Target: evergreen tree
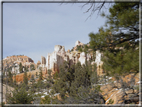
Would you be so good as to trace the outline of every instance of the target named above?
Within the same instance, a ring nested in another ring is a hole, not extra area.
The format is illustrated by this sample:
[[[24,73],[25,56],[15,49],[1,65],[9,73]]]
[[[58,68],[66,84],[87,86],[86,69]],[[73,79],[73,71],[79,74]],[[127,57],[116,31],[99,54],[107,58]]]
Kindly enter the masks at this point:
[[[8,84],[11,86],[13,86],[13,76],[10,70],[8,73]]]
[[[32,83],[32,85],[35,81],[34,75],[32,75],[30,80]]]
[[[125,99],[127,94],[125,89],[133,89],[134,91],[134,85],[135,81],[134,78],[139,72],[139,41],[141,41],[141,38],[139,38],[139,13],[139,3],[115,3],[109,10],[110,14],[108,15],[102,13],[102,17],[103,16],[107,18],[106,27],[107,28],[100,28],[99,32],[95,34],[94,33],[90,33],[89,35],[90,39],[90,48],[94,50],[94,51],[99,50],[103,53],[103,59],[102,57],[103,63],[103,68],[105,71],[107,75],[115,77],[118,83],[122,85],[120,86],[115,86],[115,88],[122,89],[124,94],[122,98],[124,103],[128,101]],[[124,77],[129,74],[133,75],[132,76],[132,77],[128,83],[124,82],[122,78],[122,76]],[[139,93],[132,93],[136,95],[137,97]],[[128,99],[131,100],[131,99],[132,98]]]
[[[30,66],[31,70],[35,70],[35,67],[32,63]]]
[[[30,88],[29,92],[33,94],[34,92],[35,94],[36,89],[36,85],[34,75],[32,75],[30,81],[31,82],[33,83],[29,85],[31,86],[29,86]]]
[[[21,62],[20,61],[19,67],[19,71],[22,72],[23,71],[23,67]]]
[[[51,74],[52,70],[48,69],[48,74],[46,86],[49,88],[53,85],[54,81],[53,83],[53,78]]]
[[[41,68],[40,67],[39,71],[40,69],[39,76],[37,84],[37,90],[39,91],[44,88],[44,84],[42,80],[43,80],[43,76]]]
[[[138,42],[139,36],[139,30],[138,26],[139,22],[138,23],[139,17],[138,11],[139,7],[139,3],[116,3],[109,9],[110,15],[105,15],[104,13],[101,15],[107,18],[107,23],[105,24],[110,26],[109,27],[105,29],[103,28],[104,27],[100,28],[99,33],[94,34],[92,33],[89,35],[90,39],[90,49],[91,47],[94,51],[99,50],[103,51],[103,54],[104,68],[108,75],[125,75],[131,73],[129,72],[133,72],[138,73],[139,71],[139,66],[138,68],[139,62],[139,57],[138,59],[139,53],[138,54],[139,50],[138,48],[139,40]]]
[[[25,84],[22,84],[22,86],[17,88],[15,88],[15,90],[11,93],[13,94],[8,96],[10,97],[7,97],[7,104],[31,104],[31,101],[33,101],[33,96],[27,93],[29,92],[26,92],[26,88]]]
[[[27,85],[28,85],[28,79],[27,72],[24,72],[23,82]]]
[[[39,75],[39,81],[43,80],[43,74],[41,68],[38,70],[40,70]]]
[[[41,99],[41,104],[50,104],[51,103],[51,99],[49,95],[47,95],[43,98],[45,99]]]
[[[28,67],[27,66],[23,67],[25,68],[25,72],[28,72]]]
[[[94,91],[93,88],[92,89],[94,83],[93,76],[91,76],[93,72],[96,72],[96,67],[91,67],[93,66],[86,62],[86,64],[85,65],[81,65],[79,62],[75,65],[71,66],[70,67],[68,62],[65,62],[61,68],[60,67],[60,71],[58,75],[58,79],[55,82],[53,86],[53,91],[54,89],[55,93],[60,93],[62,100],[60,101],[56,99],[54,99],[53,103],[63,103],[76,104],[83,103],[81,104],[86,104],[90,103],[95,104],[104,103],[104,100],[101,94],[100,93],[100,87],[97,86],[99,85],[94,86]]]
[[[16,81],[16,75],[15,73],[13,85],[15,88],[17,86]]]

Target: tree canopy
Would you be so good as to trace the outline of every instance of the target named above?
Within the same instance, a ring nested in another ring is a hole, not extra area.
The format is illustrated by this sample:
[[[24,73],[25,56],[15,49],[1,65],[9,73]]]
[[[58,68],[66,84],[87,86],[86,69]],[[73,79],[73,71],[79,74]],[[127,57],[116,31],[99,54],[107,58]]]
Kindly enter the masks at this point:
[[[102,13],[102,16],[107,18],[106,27],[102,27],[100,28],[98,33],[94,34],[95,33],[91,33],[89,34],[90,40],[90,49],[91,47],[94,51],[99,50],[103,51],[103,54],[104,68],[107,72],[107,74],[127,74],[131,72],[139,72],[139,46],[139,36],[139,3],[115,3],[109,10],[110,14],[108,15]]]
[[[6,98],[8,98],[7,101],[8,104],[31,104],[32,102],[30,101],[33,101],[33,96],[27,93],[29,92],[26,92],[26,85],[24,84],[22,84],[21,87],[14,88],[16,89],[11,93],[13,94],[9,95],[10,96]]]

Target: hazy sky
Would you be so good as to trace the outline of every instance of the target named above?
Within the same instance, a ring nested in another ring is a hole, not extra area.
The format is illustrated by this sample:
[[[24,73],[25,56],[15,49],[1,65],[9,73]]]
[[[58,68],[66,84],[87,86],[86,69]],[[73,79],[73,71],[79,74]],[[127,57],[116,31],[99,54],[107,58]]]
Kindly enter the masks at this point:
[[[89,39],[88,34],[92,32],[97,33],[99,28],[104,25],[106,20],[105,19],[101,17],[97,17],[97,13],[96,13],[90,18],[86,21],[85,21],[90,14],[91,13],[84,13],[89,7],[90,5],[85,6],[87,7],[81,8],[81,7],[84,3],[78,4],[80,3],[59,4],[61,3],[4,3],[3,6],[3,58],[14,55],[25,55],[33,59],[36,64],[39,59],[41,62],[41,56],[44,56],[46,58],[48,53],[52,53],[54,50],[54,46],[56,45],[60,45],[65,46],[65,50],[71,49],[75,46],[75,42],[78,40],[82,42],[83,43],[88,43]]]

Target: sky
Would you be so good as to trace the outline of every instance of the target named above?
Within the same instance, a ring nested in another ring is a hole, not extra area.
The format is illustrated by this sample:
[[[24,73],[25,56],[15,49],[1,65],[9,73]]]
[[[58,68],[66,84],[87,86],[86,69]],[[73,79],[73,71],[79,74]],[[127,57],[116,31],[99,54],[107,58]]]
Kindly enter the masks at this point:
[[[41,56],[44,56],[46,59],[48,53],[52,53],[54,50],[54,46],[57,45],[61,45],[65,47],[65,51],[74,47],[77,40],[85,44],[89,42],[89,33],[94,32],[92,33],[97,33],[100,27],[104,25],[106,20],[105,18],[99,17],[97,13],[93,14],[93,16],[87,20],[86,20],[90,13],[84,13],[90,6],[91,5],[87,5],[83,8],[80,7],[85,3],[68,3],[64,4],[58,3],[4,3],[3,6],[3,58],[14,55],[24,55],[29,57],[33,59],[36,64],[38,60],[41,61]],[[105,10],[106,14],[109,10]]]

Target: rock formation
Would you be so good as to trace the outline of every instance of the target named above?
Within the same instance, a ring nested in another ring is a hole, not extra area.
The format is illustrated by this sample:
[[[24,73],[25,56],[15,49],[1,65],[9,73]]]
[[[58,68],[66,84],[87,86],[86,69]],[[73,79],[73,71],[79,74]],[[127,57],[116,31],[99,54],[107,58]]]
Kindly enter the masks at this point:
[[[82,45],[84,44],[79,41],[76,41],[75,43],[75,47],[78,46]]]
[[[53,53],[48,53],[46,61],[46,64],[47,70],[50,69],[51,69],[53,74],[57,71],[59,72],[59,68],[63,63],[65,61],[69,61],[69,63],[70,65],[75,64],[79,61],[81,64],[81,65],[85,64],[85,62],[90,60],[90,58],[91,60],[93,56],[92,55],[88,53],[89,54],[85,54],[84,52],[81,53],[77,51],[71,51],[71,52],[69,51],[65,52],[65,50],[64,46],[58,45],[57,44],[54,48],[54,49]],[[101,68],[102,64],[103,64],[101,60],[101,53],[98,51],[96,51],[96,60],[93,62],[97,64],[97,71],[99,75],[101,75],[103,70]],[[79,41],[76,41],[74,49],[79,45],[83,45],[84,44]]]
[[[5,73],[6,74],[5,70],[6,72],[8,68],[11,68],[12,73],[20,73],[19,70],[19,65],[21,62],[22,66],[25,66],[29,68],[30,68],[30,65],[33,64],[35,66],[36,65],[32,59],[26,56],[22,55],[16,55],[18,56],[14,55],[13,56],[9,56],[3,59],[3,70]]]
[[[81,65],[85,64],[86,60],[85,53],[83,51],[80,55],[79,62],[80,60]]]
[[[9,56],[3,59],[3,64],[4,68],[8,63],[10,67],[13,63],[21,64],[20,63],[21,61],[22,65],[25,65],[23,66],[30,64],[30,63],[34,63],[34,61],[30,58],[26,56],[22,55],[16,55],[18,56],[13,55],[15,56]]]
[[[41,63],[39,60],[37,63],[37,68]]]
[[[41,56],[41,64],[46,65],[46,61],[45,57]]]
[[[66,59],[67,59],[65,53],[65,48],[63,46],[57,45],[54,47],[54,52],[50,54],[47,55],[46,63],[47,61],[46,65],[47,69],[51,69],[53,72],[58,71],[59,71],[59,66],[63,64],[65,58]]]
[[[101,51],[96,51],[96,57],[95,62],[97,65],[97,73],[98,75],[102,75],[104,71],[103,71],[102,67],[103,63],[101,60],[101,55],[103,55],[99,52]]]

